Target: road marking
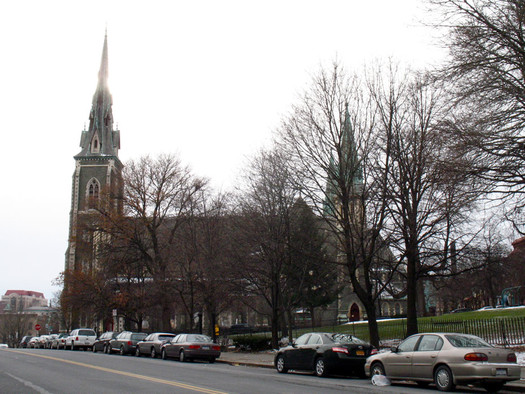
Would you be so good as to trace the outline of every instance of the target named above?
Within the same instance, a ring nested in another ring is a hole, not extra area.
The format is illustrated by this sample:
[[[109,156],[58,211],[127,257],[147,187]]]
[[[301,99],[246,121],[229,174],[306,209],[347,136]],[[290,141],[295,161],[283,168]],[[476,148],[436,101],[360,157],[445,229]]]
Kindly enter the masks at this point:
[[[25,380],[6,372],[4,372],[5,374],[31,388],[37,392],[41,394],[52,394],[46,390],[45,389],[30,382]]]
[[[158,378],[151,377],[123,371],[113,370],[111,369],[93,365],[54,357],[8,349],[4,349],[4,350],[15,353],[48,359],[61,362],[93,369],[115,374],[149,381],[168,385],[177,387],[208,394],[227,394],[227,393],[187,384]]]

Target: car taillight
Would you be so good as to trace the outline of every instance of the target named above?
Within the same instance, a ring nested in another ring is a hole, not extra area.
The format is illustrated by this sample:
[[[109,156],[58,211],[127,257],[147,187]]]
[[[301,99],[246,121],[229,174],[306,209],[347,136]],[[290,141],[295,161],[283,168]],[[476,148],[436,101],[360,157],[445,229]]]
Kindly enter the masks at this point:
[[[348,354],[348,349],[343,347],[332,347],[332,351],[336,353],[343,353]]]
[[[486,354],[482,353],[469,353],[465,355],[464,358],[467,361],[488,361],[488,357]]]
[[[507,362],[512,363],[517,363],[517,358],[515,353],[509,353],[507,357]]]
[[[216,345],[211,347],[213,348],[212,349],[215,351],[220,351],[221,349],[221,347]]]
[[[75,340],[78,341],[79,341],[79,337],[77,336]]]
[[[200,345],[189,345],[189,349],[195,350],[196,349],[200,349]]]
[[[374,355],[378,353],[378,350],[374,348],[372,350],[371,348],[370,355]]]
[[[131,346],[132,344],[131,340],[130,342],[129,340],[127,343],[128,346]]]

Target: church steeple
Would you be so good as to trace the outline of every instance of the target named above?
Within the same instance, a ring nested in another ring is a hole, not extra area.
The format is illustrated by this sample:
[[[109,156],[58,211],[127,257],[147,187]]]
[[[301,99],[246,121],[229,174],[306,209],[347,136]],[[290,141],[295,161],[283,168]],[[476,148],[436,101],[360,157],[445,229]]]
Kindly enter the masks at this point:
[[[90,120],[89,129],[82,131],[80,146],[83,150],[75,157],[92,156],[114,156],[118,158],[118,149],[120,149],[120,134],[118,130],[113,130],[112,97],[108,85],[108,56],[107,33],[106,31],[104,42],[100,67],[98,74],[98,84],[92,102],[92,106],[89,118]]]

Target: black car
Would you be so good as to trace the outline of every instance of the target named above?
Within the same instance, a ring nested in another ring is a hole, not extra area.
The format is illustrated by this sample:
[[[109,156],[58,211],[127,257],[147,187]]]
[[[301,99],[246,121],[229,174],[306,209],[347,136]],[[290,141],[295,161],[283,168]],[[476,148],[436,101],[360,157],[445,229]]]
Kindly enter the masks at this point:
[[[24,336],[20,342],[19,347],[23,348],[27,348],[29,342],[32,337],[33,336]]]
[[[317,376],[326,376],[332,373],[365,377],[364,367],[367,357],[378,352],[376,348],[356,337],[348,334],[332,333],[319,333],[315,332],[305,334],[293,341],[291,345],[281,348],[275,356],[274,365],[279,373],[285,373],[289,370],[293,370],[314,371]]]
[[[161,355],[161,347],[166,343],[172,340],[176,335],[172,333],[152,333],[142,340],[143,341],[138,342],[135,353],[136,356],[139,357],[144,354],[150,355],[153,359]]]
[[[121,355],[131,354],[135,354],[136,348],[138,342],[143,340],[147,335],[146,333],[140,333],[127,331],[123,331],[114,338],[109,341],[108,349],[108,353],[118,352]]]
[[[92,347],[92,352],[103,351],[104,353],[108,353],[109,341],[115,338],[116,338],[119,333],[120,332],[109,331],[105,332],[98,337],[95,341]]]

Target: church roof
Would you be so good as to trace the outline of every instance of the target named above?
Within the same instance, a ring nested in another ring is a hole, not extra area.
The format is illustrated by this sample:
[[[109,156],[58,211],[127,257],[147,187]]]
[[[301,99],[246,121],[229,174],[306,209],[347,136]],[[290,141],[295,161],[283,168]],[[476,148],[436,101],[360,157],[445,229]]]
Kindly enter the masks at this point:
[[[89,117],[90,121],[88,130],[82,130],[80,145],[82,149],[80,153],[75,156],[75,158],[88,157],[105,157],[112,156],[118,159],[118,149],[120,149],[120,134],[118,130],[113,130],[112,99],[108,84],[108,75],[109,71],[108,60],[108,53],[107,34],[106,32],[103,48],[100,68],[98,74],[98,80],[97,87],[92,100],[92,106]]]

